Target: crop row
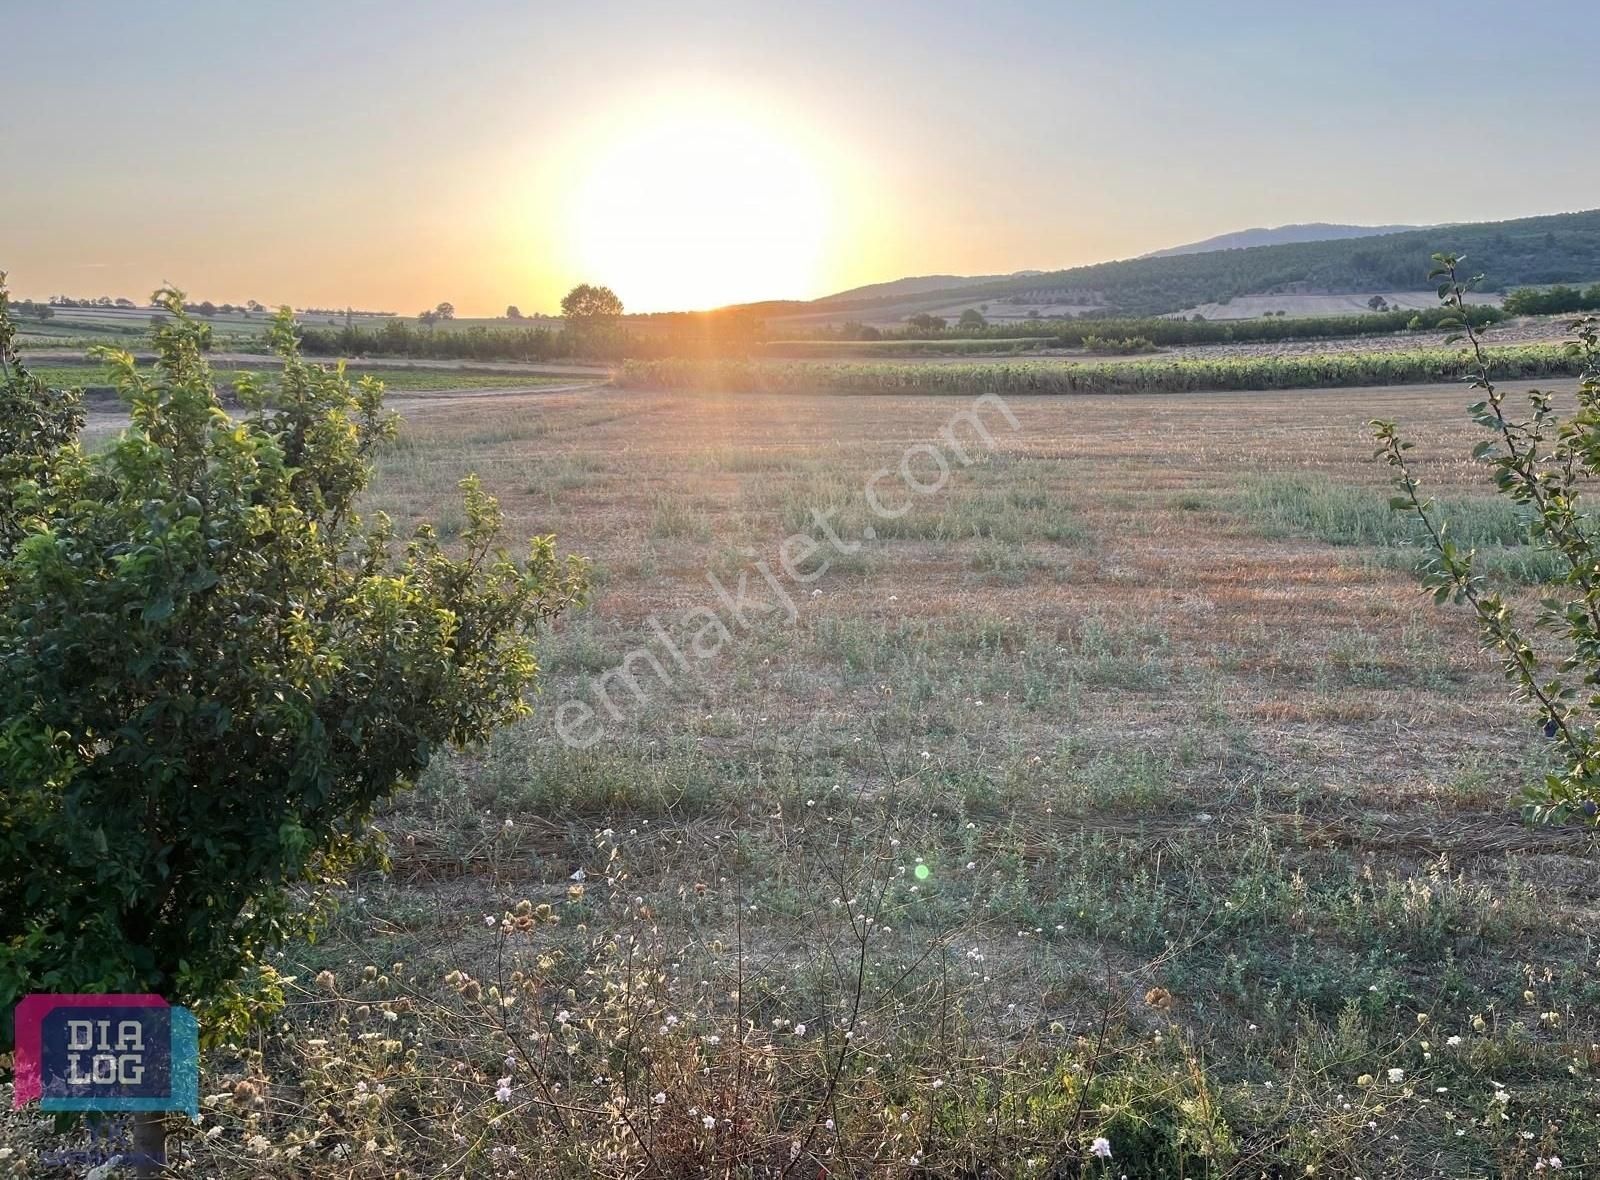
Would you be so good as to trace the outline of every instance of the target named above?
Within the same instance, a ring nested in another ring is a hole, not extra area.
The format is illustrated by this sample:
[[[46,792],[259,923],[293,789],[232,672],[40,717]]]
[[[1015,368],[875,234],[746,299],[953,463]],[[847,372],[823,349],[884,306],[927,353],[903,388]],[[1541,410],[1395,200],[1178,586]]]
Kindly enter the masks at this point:
[[[628,361],[618,377],[621,386],[645,389],[759,392],[1097,394],[1281,389],[1442,382],[1467,377],[1473,362],[1461,349],[1443,348],[1395,352],[1097,362],[1039,360],[999,363],[913,363],[709,361]],[[1492,376],[1502,379],[1576,374],[1583,369],[1583,358],[1562,345],[1534,344],[1487,350]]]

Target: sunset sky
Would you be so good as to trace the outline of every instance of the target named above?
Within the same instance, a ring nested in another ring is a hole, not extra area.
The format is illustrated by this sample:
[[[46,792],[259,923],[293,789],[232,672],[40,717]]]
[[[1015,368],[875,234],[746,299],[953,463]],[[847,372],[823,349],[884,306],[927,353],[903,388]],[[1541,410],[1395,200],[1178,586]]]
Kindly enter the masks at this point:
[[[814,295],[909,274],[1010,272],[1122,257],[1239,228],[1303,221],[1434,223],[1519,216],[1600,206],[1600,160],[1579,132],[1592,112],[1600,25],[1588,0],[1520,5],[1084,3],[747,4],[281,3],[244,6],[174,1],[12,5],[0,19],[7,100],[0,108],[0,261],[18,295],[144,295],[166,279],[205,299],[414,311],[448,298],[465,314],[550,311],[574,281],[610,283],[633,311]]]

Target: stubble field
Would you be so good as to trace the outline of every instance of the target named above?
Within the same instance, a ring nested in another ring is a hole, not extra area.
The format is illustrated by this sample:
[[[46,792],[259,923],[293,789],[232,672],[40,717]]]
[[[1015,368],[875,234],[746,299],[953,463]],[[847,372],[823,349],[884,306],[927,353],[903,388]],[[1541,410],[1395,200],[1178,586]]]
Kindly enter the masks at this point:
[[[372,500],[405,527],[429,517],[446,537],[462,526],[454,484],[472,470],[500,500],[511,537],[549,532],[596,563],[593,604],[547,639],[538,713],[472,754],[444,758],[381,821],[393,844],[393,872],[354,881],[325,939],[278,965],[296,976],[283,1022],[251,1050],[214,1060],[208,1121],[222,1129],[191,1147],[194,1168],[290,1175],[316,1157],[352,1176],[404,1162],[414,1175],[782,1172],[801,1159],[808,1175],[1523,1175],[1545,1156],[1600,1157],[1594,1080],[1598,872],[1584,833],[1524,827],[1509,796],[1544,766],[1542,736],[1506,693],[1467,616],[1426,600],[1364,422],[1394,416],[1419,440],[1419,470],[1519,597],[1547,574],[1466,454],[1475,438],[1460,386],[1246,394],[1007,398],[1016,428],[987,407],[992,449],[966,434],[967,465],[940,438],[962,397],[678,395],[606,389],[409,406],[401,440],[380,458]],[[780,596],[759,576],[816,509],[851,553],[827,544],[828,571]],[[365,1029],[420,1052],[443,1083],[373,1051]],[[594,709],[580,749],[563,741],[555,724],[568,700]],[[555,1115],[603,1111],[607,1134],[586,1145]],[[593,683],[635,652],[636,692],[611,678],[612,718]],[[742,626],[707,577],[733,589],[743,573],[755,600]],[[879,500],[913,507],[892,521],[870,512],[862,489],[884,468]],[[493,981],[525,997],[508,1020],[479,993]],[[907,493],[897,465],[935,483],[942,451],[949,481],[925,494]],[[710,611],[723,621],[714,644],[687,645]],[[553,915],[516,926],[521,898]],[[1109,1165],[1086,1150],[1103,1133],[1116,1155]],[[368,1081],[395,1094],[368,1109]]]

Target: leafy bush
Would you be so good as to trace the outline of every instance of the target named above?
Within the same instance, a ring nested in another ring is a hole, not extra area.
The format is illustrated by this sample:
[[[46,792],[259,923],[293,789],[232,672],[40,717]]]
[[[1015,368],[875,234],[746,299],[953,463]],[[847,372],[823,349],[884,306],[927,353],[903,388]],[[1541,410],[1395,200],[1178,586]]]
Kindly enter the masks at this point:
[[[1117,339],[1092,335],[1088,335],[1083,338],[1082,347],[1091,353],[1121,355],[1128,355],[1155,351],[1155,346],[1149,338],[1144,336],[1133,336]]]
[[[557,558],[553,538],[537,538],[524,564],[497,548],[499,509],[471,476],[462,481],[466,513],[460,557],[449,555],[425,525],[396,553],[387,519],[358,512],[373,452],[394,430],[378,383],[302,362],[286,308],[270,329],[283,369],[271,383],[242,378],[236,390],[249,412],[236,422],[220,408],[203,354],[209,329],[186,316],[177,291],[157,294],[171,318],[155,329],[156,370],[138,370],[127,352],[104,353],[131,414],[131,426],[106,452],[87,456],[75,440],[82,420],[73,397],[52,392],[23,369],[12,347],[14,328],[0,299],[0,461],[8,506],[0,522],[0,776],[0,1010],[30,991],[156,992],[203,1010],[202,1027],[214,1037],[239,1024],[277,988],[261,956],[316,913],[293,888],[333,879],[371,845],[365,823],[372,808],[422,771],[439,745],[474,741],[527,709],[522,699],[536,676],[532,630],[582,595],[582,562]]]

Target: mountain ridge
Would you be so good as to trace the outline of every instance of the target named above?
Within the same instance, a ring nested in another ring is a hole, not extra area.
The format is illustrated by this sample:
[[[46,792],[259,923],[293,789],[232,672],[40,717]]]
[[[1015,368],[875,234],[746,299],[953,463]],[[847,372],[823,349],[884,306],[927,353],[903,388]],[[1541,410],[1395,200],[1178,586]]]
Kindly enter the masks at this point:
[[[1372,226],[1338,223],[1311,222],[1287,224],[1275,227],[1256,227],[1224,233],[1194,242],[1149,252],[1137,257],[1156,258],[1229,249],[1242,249],[1290,243],[1343,240],[1414,231],[1433,227],[1405,224]]]

